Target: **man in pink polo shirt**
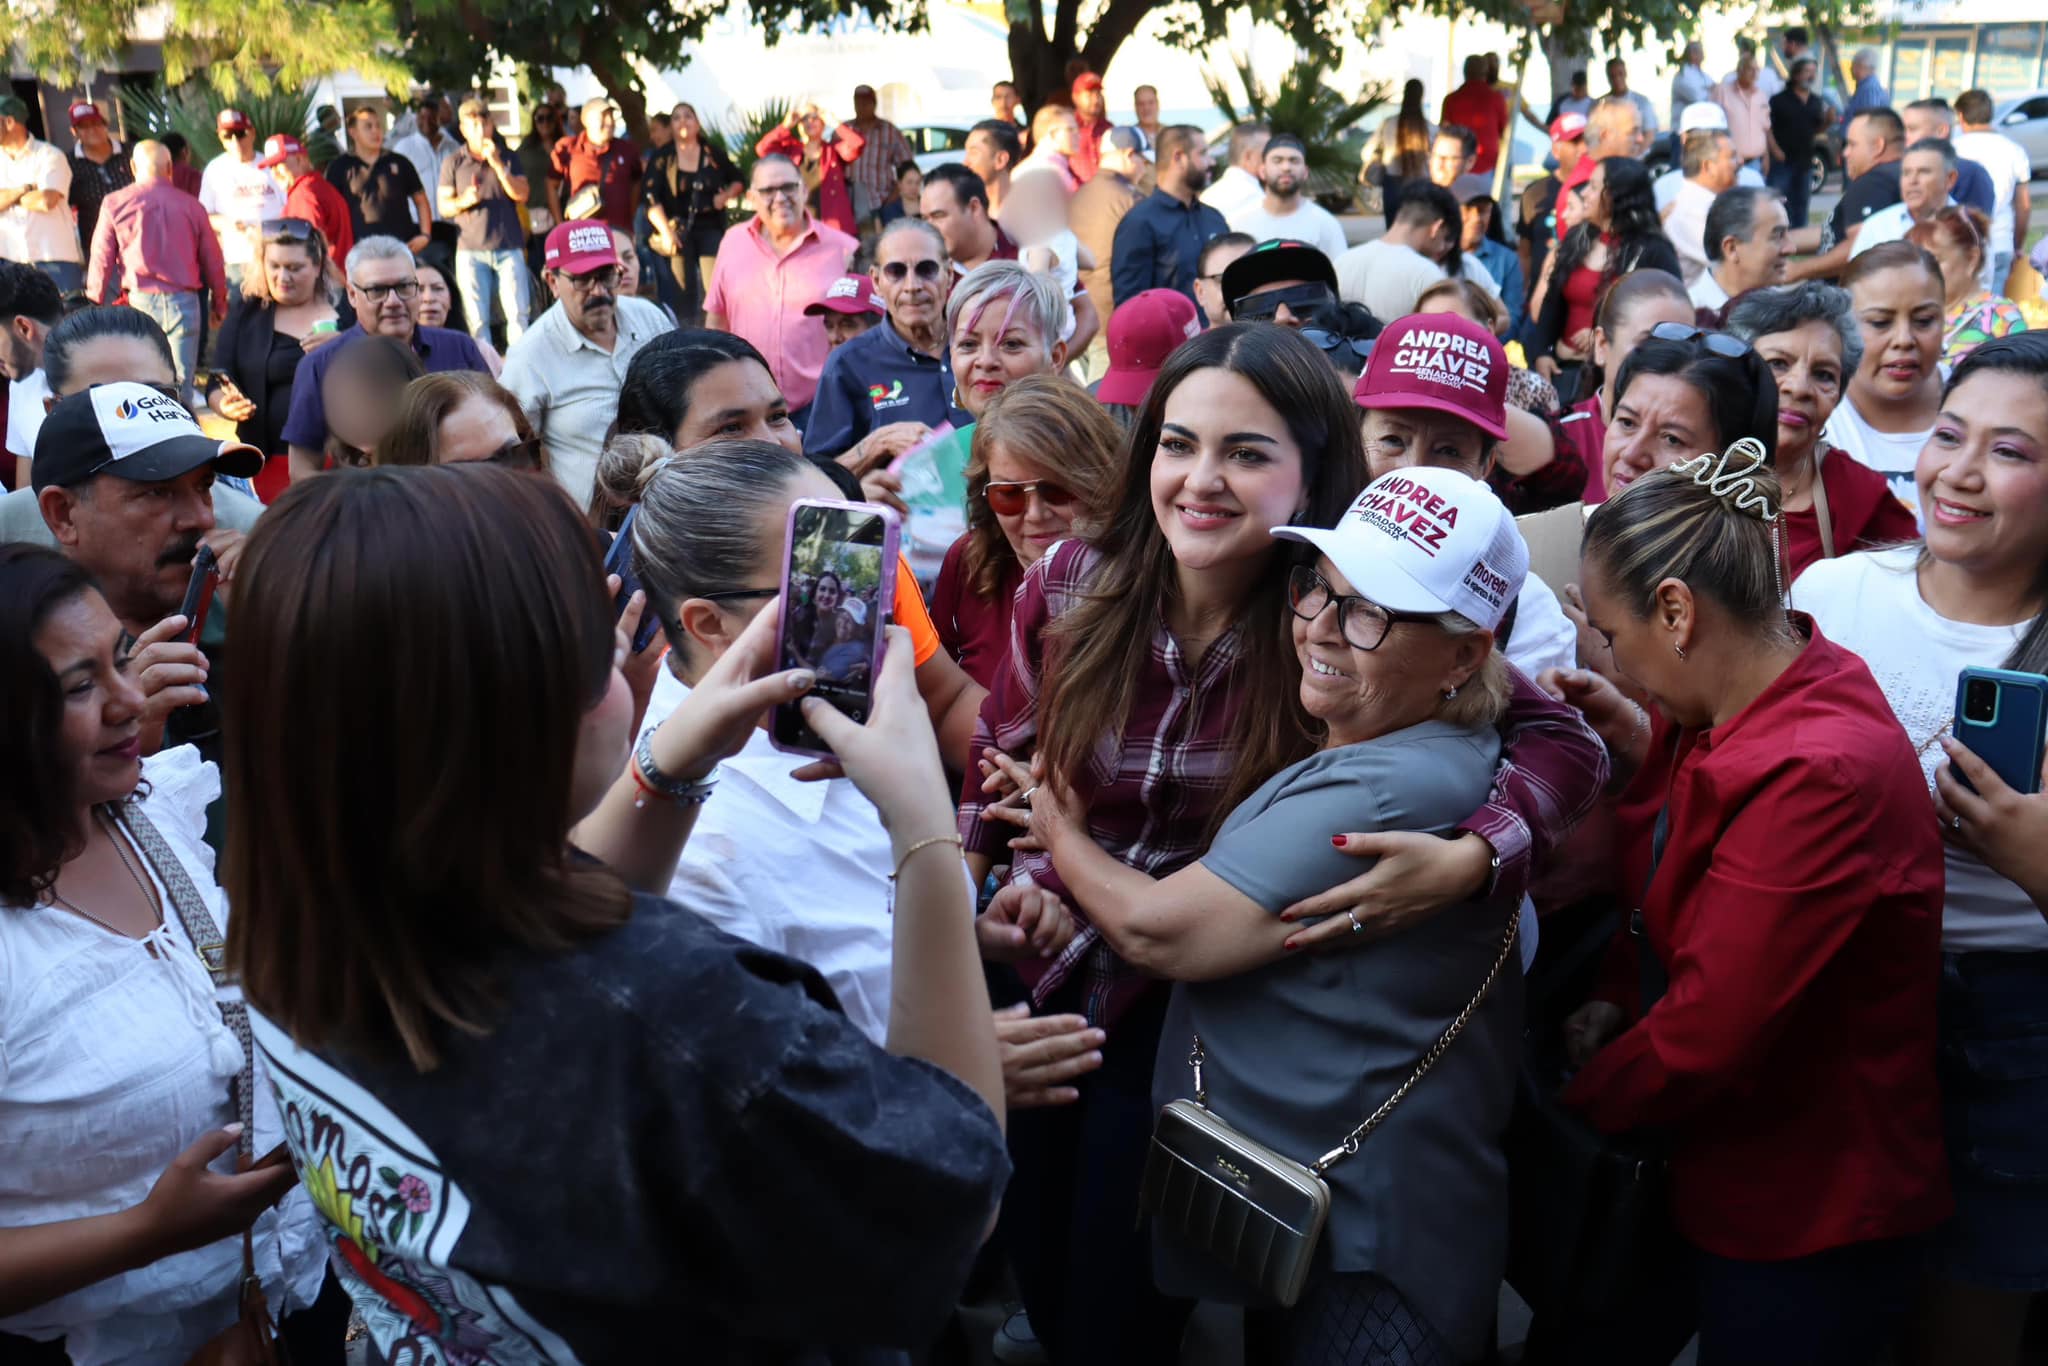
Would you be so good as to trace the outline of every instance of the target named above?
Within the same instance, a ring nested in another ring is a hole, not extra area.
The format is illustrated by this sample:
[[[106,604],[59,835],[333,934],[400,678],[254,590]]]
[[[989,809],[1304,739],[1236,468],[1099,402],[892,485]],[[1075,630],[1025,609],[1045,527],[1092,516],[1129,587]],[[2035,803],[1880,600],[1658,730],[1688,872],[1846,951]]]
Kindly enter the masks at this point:
[[[822,321],[804,312],[846,271],[857,244],[852,237],[812,218],[805,208],[803,180],[795,166],[783,156],[760,157],[752,169],[749,199],[755,215],[747,224],[724,235],[706,291],[706,327],[741,335],[761,352],[800,426],[814,397],[830,346]]]

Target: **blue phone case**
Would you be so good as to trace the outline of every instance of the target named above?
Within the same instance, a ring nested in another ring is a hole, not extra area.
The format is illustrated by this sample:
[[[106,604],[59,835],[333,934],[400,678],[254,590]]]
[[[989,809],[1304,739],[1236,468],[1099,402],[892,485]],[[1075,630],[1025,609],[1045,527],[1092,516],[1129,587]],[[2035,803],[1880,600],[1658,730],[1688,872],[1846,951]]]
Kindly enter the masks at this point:
[[[2030,794],[2040,791],[2044,746],[2044,725],[2048,725],[2048,676],[1973,666],[1960,671],[1953,726],[1955,738],[1995,770],[2003,781],[2019,793]],[[1996,689],[1996,699],[1990,719],[1971,719],[1967,703],[1972,681],[1987,682]],[[1958,770],[1955,776],[1969,786],[1968,780]]]
[[[623,614],[632,594],[643,587],[631,567],[631,532],[638,510],[637,504],[629,509],[613,539],[604,561],[603,570],[606,575],[618,574],[621,584],[614,602],[614,614]],[[644,610],[642,619],[631,643],[631,649],[636,653],[645,650],[662,624],[650,602]]]

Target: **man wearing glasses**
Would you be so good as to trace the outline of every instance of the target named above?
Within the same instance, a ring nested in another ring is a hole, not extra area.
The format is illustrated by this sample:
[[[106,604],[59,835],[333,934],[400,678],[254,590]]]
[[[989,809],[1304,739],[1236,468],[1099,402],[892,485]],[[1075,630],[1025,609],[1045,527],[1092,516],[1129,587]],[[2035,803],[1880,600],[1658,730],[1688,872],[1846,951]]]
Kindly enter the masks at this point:
[[[413,257],[405,243],[388,236],[369,236],[355,244],[346,261],[347,294],[358,321],[332,343],[321,346],[302,361],[294,378],[290,410],[282,433],[289,452],[291,475],[294,481],[322,470],[330,430],[321,392],[326,371],[338,355],[362,335],[384,336],[412,349],[429,373],[470,370],[488,373],[488,364],[471,337],[455,330],[418,325],[419,288]]]
[[[96,303],[111,304],[125,291],[129,305],[151,316],[163,329],[174,353],[177,382],[187,408],[192,407],[201,333],[202,289],[211,293],[211,320],[217,327],[227,314],[228,292],[222,249],[202,206],[170,181],[171,154],[159,141],[137,142],[131,156],[134,183],[109,195],[100,206],[86,283],[86,295]]]
[[[952,414],[952,373],[947,354],[944,315],[952,281],[944,239],[936,228],[918,218],[893,220],[876,242],[873,282],[886,314],[882,323],[835,349],[826,361],[805,438],[806,455],[835,458],[861,476],[893,460]]]
[[[805,208],[803,181],[796,167],[785,156],[761,156],[752,169],[748,200],[755,216],[723,237],[705,296],[706,327],[740,335],[762,352],[800,430],[807,422],[830,346],[821,322],[802,311],[844,273],[857,244],[852,237],[813,218]]]
[[[674,326],[658,305],[620,294],[619,252],[609,225],[602,220],[572,220],[552,228],[543,246],[544,279],[556,300],[508,350],[500,382],[516,397],[549,454],[552,472],[581,506],[589,502],[598,457],[617,412],[618,396],[632,359],[643,346]]]
[[[210,217],[219,242],[230,287],[238,291],[245,270],[260,258],[260,226],[264,220],[285,216],[284,194],[268,172],[258,165],[256,131],[246,113],[224,108],[217,117],[217,130],[225,150],[204,167],[199,200]]]

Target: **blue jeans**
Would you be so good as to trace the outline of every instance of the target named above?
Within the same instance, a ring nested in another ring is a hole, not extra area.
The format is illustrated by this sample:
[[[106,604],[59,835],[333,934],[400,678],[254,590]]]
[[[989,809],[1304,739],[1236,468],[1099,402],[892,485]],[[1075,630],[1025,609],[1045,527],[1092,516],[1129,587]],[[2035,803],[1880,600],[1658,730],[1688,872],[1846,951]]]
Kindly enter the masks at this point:
[[[137,290],[130,292],[128,299],[130,306],[150,317],[162,328],[171,346],[176,374],[182,398],[188,408],[195,406],[195,374],[198,364],[202,313],[201,296],[198,292],[161,293]]]
[[[526,329],[531,287],[523,249],[476,250],[459,248],[456,253],[456,279],[472,337],[483,342],[490,340],[494,297],[505,318],[507,347],[518,341]]]
[[[1796,229],[1808,225],[1811,183],[1808,166],[1795,166],[1788,162],[1780,162],[1773,165],[1768,177],[1768,184],[1784,198],[1789,227]]]

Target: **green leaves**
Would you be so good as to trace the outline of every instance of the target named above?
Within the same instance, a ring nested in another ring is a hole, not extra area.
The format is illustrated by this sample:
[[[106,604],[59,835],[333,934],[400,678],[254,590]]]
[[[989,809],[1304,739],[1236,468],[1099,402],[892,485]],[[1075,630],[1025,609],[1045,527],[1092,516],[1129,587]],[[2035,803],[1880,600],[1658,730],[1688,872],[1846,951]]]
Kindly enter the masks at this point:
[[[1334,64],[1325,50],[1303,56],[1282,78],[1278,85],[1269,89],[1258,80],[1246,57],[1232,59],[1238,84],[1246,93],[1246,106],[1239,110],[1225,82],[1212,74],[1204,79],[1217,110],[1230,122],[1265,121],[1275,133],[1290,133],[1305,143],[1311,195],[1321,201],[1348,201],[1353,194],[1363,137],[1356,127],[1365,117],[1388,102],[1390,89],[1373,83],[1364,87],[1356,99],[1347,99],[1324,80]]]

